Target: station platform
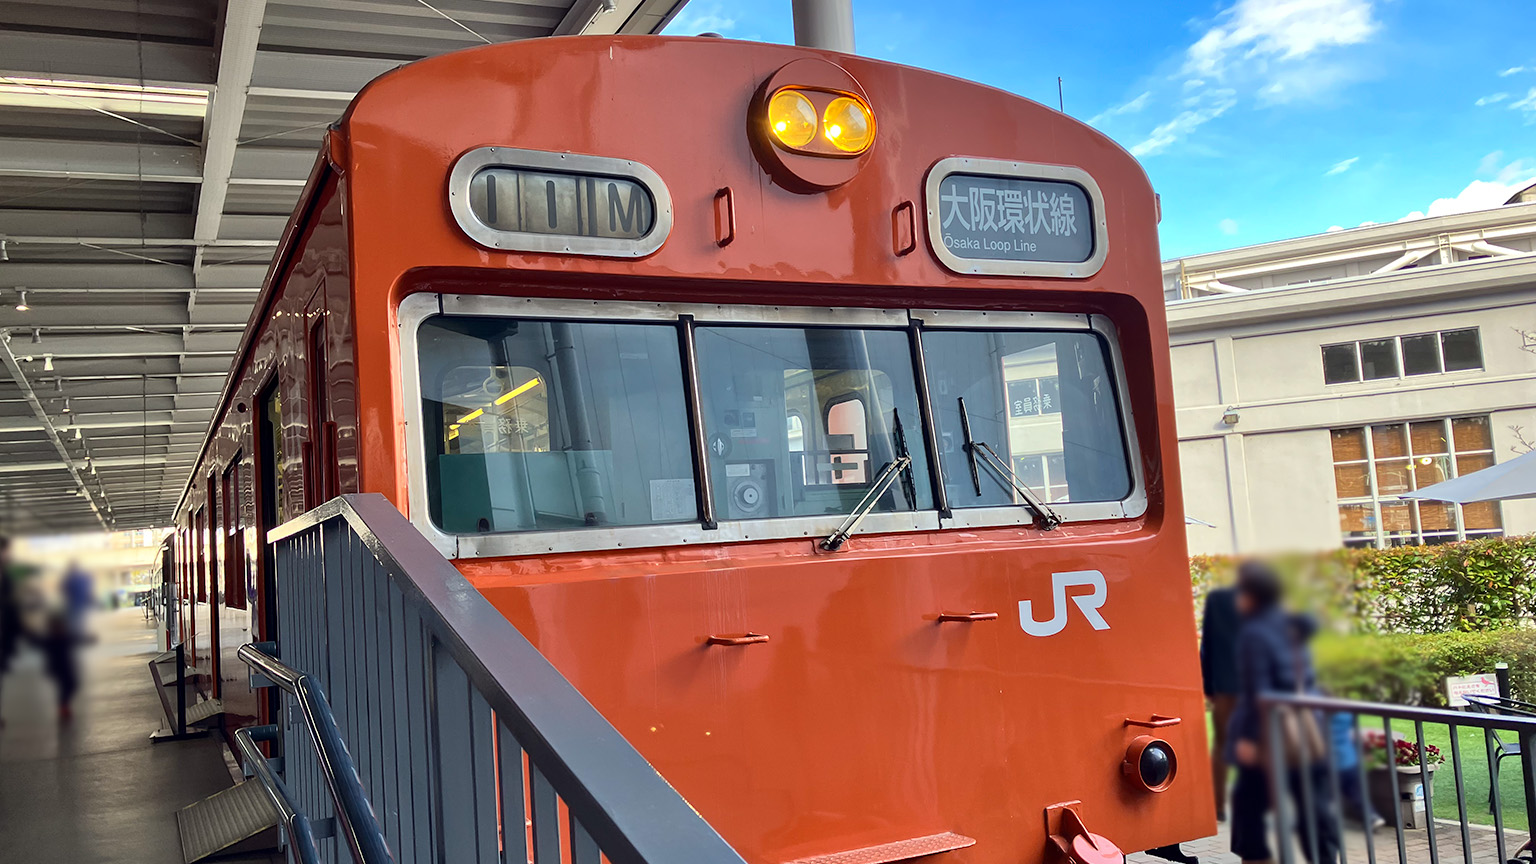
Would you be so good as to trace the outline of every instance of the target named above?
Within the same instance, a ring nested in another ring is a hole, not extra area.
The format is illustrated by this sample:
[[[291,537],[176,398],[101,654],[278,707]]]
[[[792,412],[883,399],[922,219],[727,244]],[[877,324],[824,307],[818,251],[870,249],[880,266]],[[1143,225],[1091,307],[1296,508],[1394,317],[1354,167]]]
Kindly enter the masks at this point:
[[[142,608],[97,614],[92,626],[100,639],[82,655],[82,684],[75,700],[73,720],[59,723],[52,681],[45,675],[41,655],[23,646],[0,689],[0,860],[31,864],[125,862],[180,864],[182,857],[176,818],[177,810],[233,785],[235,779],[219,737],[153,744],[149,736],[164,725],[164,712],[153,688],[147,664],[157,653],[154,626],[145,620]],[[220,858],[232,864],[252,864],[281,861],[278,856]]]

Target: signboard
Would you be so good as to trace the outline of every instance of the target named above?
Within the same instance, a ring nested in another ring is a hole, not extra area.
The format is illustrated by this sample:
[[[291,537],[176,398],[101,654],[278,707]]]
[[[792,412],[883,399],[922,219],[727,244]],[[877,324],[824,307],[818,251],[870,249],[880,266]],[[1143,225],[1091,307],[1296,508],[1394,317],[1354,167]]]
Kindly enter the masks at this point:
[[[1496,697],[1500,696],[1495,674],[1491,672],[1466,676],[1447,678],[1445,684],[1449,707],[1464,707],[1469,704],[1463,696],[1470,695]]]
[[[1099,271],[1106,254],[1106,224],[1098,186],[1086,172],[1073,167],[957,157],[941,160],[930,171],[926,186],[929,241],[937,258],[954,272],[998,275],[1084,277]]]
[[[1093,252],[1092,205],[1084,188],[1068,182],[952,173],[940,182],[940,242],[955,256],[971,259],[1081,263],[1087,261]]]
[[[660,177],[650,168],[632,160],[501,147],[482,147],[463,154],[451,168],[447,192],[450,210],[460,229],[473,241],[488,248],[514,252],[634,258],[654,253],[668,237],[672,221],[671,197]]]
[[[648,234],[654,225],[654,210],[649,194],[636,182],[623,178],[534,171],[507,167],[490,167],[480,171],[470,181],[470,210],[480,222],[492,230],[636,240]]]

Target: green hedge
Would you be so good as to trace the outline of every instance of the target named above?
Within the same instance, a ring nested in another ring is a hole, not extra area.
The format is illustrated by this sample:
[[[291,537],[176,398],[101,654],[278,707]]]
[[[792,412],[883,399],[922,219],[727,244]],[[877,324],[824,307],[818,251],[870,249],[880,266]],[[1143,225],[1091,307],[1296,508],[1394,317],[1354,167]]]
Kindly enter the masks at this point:
[[[1342,549],[1327,553],[1280,556],[1273,561],[1289,585],[1292,604],[1320,613],[1335,629],[1364,633],[1428,633],[1493,630],[1536,619],[1536,535],[1518,537],[1482,539],[1438,546],[1384,549]],[[1229,583],[1238,563],[1233,557],[1199,556],[1191,558],[1191,581],[1198,599],[1212,584]]]
[[[1512,696],[1532,702],[1536,696],[1536,629],[1523,628],[1492,631],[1425,634],[1321,635],[1314,644],[1314,654],[1320,682],[1328,692],[1339,697],[1402,704],[1445,706],[1444,678],[1492,671],[1498,661],[1509,664]]]

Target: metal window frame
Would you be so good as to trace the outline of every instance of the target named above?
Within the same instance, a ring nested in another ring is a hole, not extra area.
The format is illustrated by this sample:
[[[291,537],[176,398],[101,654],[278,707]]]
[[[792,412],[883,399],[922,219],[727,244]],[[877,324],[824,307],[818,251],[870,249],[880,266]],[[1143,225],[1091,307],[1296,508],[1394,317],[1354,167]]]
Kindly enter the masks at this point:
[[[1404,441],[1410,466],[1421,456],[1443,456],[1448,462],[1448,480],[1460,477],[1457,457],[1497,453],[1497,448],[1457,450],[1454,438],[1454,421],[1460,419],[1483,419],[1489,421],[1491,434],[1491,416],[1465,415],[1369,422],[1359,426],[1338,427],[1329,431],[1360,429],[1364,432],[1366,459],[1333,460],[1332,467],[1366,464],[1370,489],[1370,496],[1340,497],[1335,483],[1336,510],[1348,505],[1370,505],[1376,524],[1371,548],[1381,549],[1394,548],[1387,545],[1381,512],[1383,504],[1412,504],[1414,527],[1411,533],[1415,542],[1422,544],[1426,533],[1422,527],[1420,508],[1425,499],[1403,498],[1401,494],[1382,495],[1377,474],[1373,427],[1399,425],[1403,427]],[[1441,422],[1447,450],[1440,454],[1418,454],[1413,451],[1411,424],[1426,422]],[[1453,502],[1439,502],[1453,504],[1456,542],[1462,542],[1472,536],[1505,536],[1502,502],[1496,502],[1500,524],[1499,529],[1475,529],[1469,533],[1465,525],[1464,505]],[[1450,532],[1437,531],[1429,533],[1439,536]],[[1341,544],[1348,541],[1341,531]]]
[[[945,268],[960,274],[1073,278],[1089,278],[1101,270],[1107,258],[1109,244],[1106,209],[1100,187],[1088,172],[1073,166],[972,157],[951,157],[938,160],[929,170],[925,180],[925,200],[928,241],[935,256]],[[1081,262],[1017,261],[998,259],[974,259],[956,255],[945,246],[942,240],[940,189],[943,180],[953,174],[968,174],[1071,183],[1083,189],[1092,207],[1093,248],[1089,257]]]
[[[460,229],[479,245],[505,251],[625,258],[640,258],[656,252],[668,238],[673,222],[673,208],[670,193],[659,174],[643,163],[619,158],[493,146],[473,149],[461,155],[450,169],[448,180],[448,199],[449,209]],[[493,166],[586,176],[602,176],[628,180],[639,184],[651,196],[656,221],[646,235],[634,240],[491,229],[475,216],[470,207],[470,183],[480,171]]]
[[[431,519],[427,505],[426,444],[421,409],[419,329],[429,318],[452,315],[555,319],[621,323],[671,323],[681,327],[689,317],[693,325],[828,326],[889,329],[908,332],[915,321],[930,330],[1024,329],[1096,332],[1104,339],[1114,371],[1115,394],[1132,481],[1131,492],[1121,501],[1053,504],[1065,522],[1137,518],[1147,511],[1147,494],[1135,424],[1130,407],[1119,338],[1111,321],[1105,316],[1055,313],[653,303],[625,301],[594,301],[455,294],[415,293],[401,300],[397,313],[407,472],[407,516],[436,547],[450,558],[497,557],[821,537],[836,530],[845,515],[797,516],[722,521],[710,526],[698,519],[671,524],[459,535],[443,531]],[[869,514],[861,525],[863,535],[965,528],[1033,525],[1032,514],[1022,505],[958,509],[945,516],[939,509]],[[695,467],[695,485],[711,483],[707,465]]]

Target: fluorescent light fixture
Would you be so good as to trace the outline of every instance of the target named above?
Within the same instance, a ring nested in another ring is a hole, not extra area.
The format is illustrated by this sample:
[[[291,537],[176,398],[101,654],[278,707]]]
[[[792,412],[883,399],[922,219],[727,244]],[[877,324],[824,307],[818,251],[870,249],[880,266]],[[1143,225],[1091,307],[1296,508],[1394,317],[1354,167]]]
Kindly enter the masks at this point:
[[[58,79],[11,76],[0,76],[0,106],[88,110],[102,110],[126,114],[179,116],[203,118],[207,112],[208,91],[196,89],[150,86],[127,83],[103,83]]]

